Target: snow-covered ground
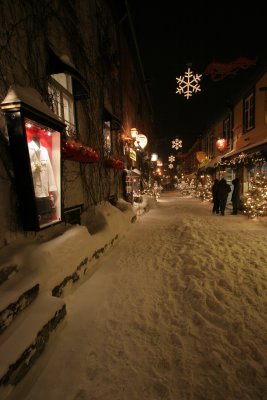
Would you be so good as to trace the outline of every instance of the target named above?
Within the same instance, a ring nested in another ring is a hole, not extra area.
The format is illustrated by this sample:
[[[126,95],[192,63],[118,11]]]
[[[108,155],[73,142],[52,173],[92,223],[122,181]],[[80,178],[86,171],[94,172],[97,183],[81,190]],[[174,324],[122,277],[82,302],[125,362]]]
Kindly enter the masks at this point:
[[[91,277],[65,298],[67,305],[66,321],[54,337],[35,367],[16,389],[13,397],[17,400],[249,400],[267,399],[267,250],[266,242],[267,219],[251,220],[242,215],[232,216],[229,209],[225,216],[211,214],[212,205],[193,198],[180,198],[175,192],[162,194],[157,207],[142,215],[121,241],[108,253],[99,260],[99,268]]]

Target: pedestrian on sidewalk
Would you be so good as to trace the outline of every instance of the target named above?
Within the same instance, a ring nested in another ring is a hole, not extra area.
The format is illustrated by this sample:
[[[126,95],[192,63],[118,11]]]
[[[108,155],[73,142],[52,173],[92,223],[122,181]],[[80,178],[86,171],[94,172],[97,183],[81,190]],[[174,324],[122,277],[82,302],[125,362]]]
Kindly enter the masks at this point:
[[[219,204],[221,215],[225,215],[225,211],[228,195],[230,191],[231,193],[231,188],[229,184],[228,185],[226,181],[223,177],[219,182],[218,186],[218,190]]]
[[[237,215],[238,213],[238,209],[240,197],[240,183],[239,178],[234,178],[236,179],[232,180],[232,183],[234,187],[231,198],[233,210],[232,211],[232,215]]]
[[[212,187],[213,205],[212,213],[220,214],[219,213],[219,195],[218,197],[219,180],[217,179],[215,179],[213,184]]]

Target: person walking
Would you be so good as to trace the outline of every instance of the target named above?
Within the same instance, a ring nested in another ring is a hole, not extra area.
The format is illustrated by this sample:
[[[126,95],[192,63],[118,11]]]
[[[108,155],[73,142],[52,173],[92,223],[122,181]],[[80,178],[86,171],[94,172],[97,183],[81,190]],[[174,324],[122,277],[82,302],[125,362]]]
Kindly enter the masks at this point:
[[[212,213],[220,214],[219,213],[219,199],[218,194],[219,180],[217,179],[215,179],[213,184],[212,187],[213,206]]]
[[[237,215],[238,213],[238,209],[240,197],[240,183],[239,178],[234,178],[236,179],[232,180],[232,183],[234,187],[231,198],[233,210],[232,211],[232,215]]]
[[[227,184],[226,180],[223,178],[219,181],[218,186],[218,190],[219,204],[221,215],[225,215],[225,211],[228,195],[231,190],[231,188],[229,184]]]

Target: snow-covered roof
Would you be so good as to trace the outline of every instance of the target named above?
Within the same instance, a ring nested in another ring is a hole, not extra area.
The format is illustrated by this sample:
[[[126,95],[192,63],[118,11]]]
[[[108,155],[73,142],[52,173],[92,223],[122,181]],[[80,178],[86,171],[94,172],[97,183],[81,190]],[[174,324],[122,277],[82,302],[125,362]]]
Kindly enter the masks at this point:
[[[254,150],[255,148],[255,151],[258,150],[258,147],[263,145],[267,144],[267,138],[265,139],[260,141],[252,144],[248,146],[246,146],[242,148],[232,150],[224,155],[223,156],[222,158],[228,158],[235,155],[239,154],[243,152],[247,152],[249,150]]]

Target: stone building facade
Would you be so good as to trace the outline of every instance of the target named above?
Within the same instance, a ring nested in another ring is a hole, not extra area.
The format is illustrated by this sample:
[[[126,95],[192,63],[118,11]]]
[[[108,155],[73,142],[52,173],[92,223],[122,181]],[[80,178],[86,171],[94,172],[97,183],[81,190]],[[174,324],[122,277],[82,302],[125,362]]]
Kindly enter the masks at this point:
[[[26,2],[3,3],[1,13],[1,54],[0,67],[1,141],[0,145],[1,203],[0,221],[1,229],[0,247],[25,231],[21,218],[24,210],[17,192],[18,180],[14,171],[14,154],[10,140],[14,127],[7,124],[7,112],[14,107],[29,109],[42,115],[44,105],[49,111],[43,113],[51,120],[55,114],[55,121],[64,123],[59,129],[61,138],[60,200],[61,207],[59,220],[78,222],[89,227],[95,205],[110,200],[114,201],[123,196],[123,188],[122,171],[136,167],[141,169],[148,158],[152,142],[153,115],[135,42],[134,33],[129,22],[130,14],[124,2],[108,2],[103,0],[75,1],[45,1],[30,0]],[[139,152],[136,157],[129,157],[130,148],[135,150],[130,132],[133,127],[148,138],[148,144],[145,151]],[[75,157],[79,150],[86,154],[87,159]],[[23,126],[20,131],[25,135]],[[49,128],[49,122],[44,126]],[[23,179],[23,173],[19,179]]]

